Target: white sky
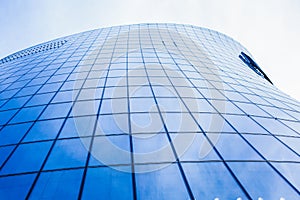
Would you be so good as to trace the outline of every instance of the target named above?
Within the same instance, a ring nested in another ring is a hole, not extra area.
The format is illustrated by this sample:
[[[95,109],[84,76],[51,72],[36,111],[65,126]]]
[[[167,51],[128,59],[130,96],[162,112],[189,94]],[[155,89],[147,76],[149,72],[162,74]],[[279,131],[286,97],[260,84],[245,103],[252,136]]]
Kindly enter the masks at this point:
[[[209,28],[224,33],[238,41],[249,50],[257,62],[276,86],[283,91],[296,99],[300,100],[300,65],[298,60],[300,56],[300,0],[186,0],[182,1],[176,0],[111,0],[107,1],[101,0],[50,0],[46,1],[32,0],[0,0],[0,59],[19,50],[56,38],[88,30],[116,25],[152,22],[166,22],[188,24]]]

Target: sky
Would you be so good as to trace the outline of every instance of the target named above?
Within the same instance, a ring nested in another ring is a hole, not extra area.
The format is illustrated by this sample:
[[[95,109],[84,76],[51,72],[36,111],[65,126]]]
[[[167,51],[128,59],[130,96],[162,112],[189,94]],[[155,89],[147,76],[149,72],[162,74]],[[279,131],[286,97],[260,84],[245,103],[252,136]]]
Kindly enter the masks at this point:
[[[300,54],[300,0],[294,0],[182,0],[110,0],[106,1],[100,0],[0,0],[0,58],[28,47],[60,37],[80,32],[109,26],[153,22],[187,24],[209,28],[223,33],[238,41],[249,50],[258,64],[273,82],[275,86],[295,99],[300,100],[300,66],[299,62]]]

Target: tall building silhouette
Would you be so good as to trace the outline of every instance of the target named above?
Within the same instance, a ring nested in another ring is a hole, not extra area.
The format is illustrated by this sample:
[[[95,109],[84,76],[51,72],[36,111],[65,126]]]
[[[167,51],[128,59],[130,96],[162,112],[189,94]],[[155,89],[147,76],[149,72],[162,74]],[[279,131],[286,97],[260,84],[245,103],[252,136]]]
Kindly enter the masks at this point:
[[[270,79],[250,54],[242,45],[225,35],[212,30],[188,25],[170,24],[139,24],[98,29],[56,39],[15,53],[0,60],[0,199],[193,199],[299,199],[300,179],[300,103],[276,88]]]

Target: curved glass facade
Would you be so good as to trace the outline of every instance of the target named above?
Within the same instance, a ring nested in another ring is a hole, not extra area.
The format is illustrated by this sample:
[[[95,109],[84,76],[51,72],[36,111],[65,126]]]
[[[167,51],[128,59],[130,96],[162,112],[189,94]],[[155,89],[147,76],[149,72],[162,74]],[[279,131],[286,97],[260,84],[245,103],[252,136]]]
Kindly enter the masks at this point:
[[[0,60],[0,91],[0,195],[2,199],[152,199],[298,199],[300,186],[300,104],[276,88],[253,60],[250,53],[241,45],[226,35],[207,29],[188,25],[170,24],[139,24],[98,29],[61,38],[16,53]],[[242,53],[246,55],[243,60],[238,57]]]

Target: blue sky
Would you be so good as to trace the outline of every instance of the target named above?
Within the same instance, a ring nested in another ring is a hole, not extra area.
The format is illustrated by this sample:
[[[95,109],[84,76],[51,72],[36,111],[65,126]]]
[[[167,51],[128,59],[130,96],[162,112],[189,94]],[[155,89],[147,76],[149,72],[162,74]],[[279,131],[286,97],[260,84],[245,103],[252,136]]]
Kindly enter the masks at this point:
[[[229,35],[246,47],[252,54],[258,63],[277,87],[294,98],[300,100],[300,82],[299,78],[300,70],[299,58],[300,54],[300,0],[294,0],[186,0],[182,1],[172,0],[111,0],[107,1],[101,0],[46,0],[42,1],[36,0],[0,0],[0,58],[4,57],[19,50],[59,37],[92,29],[116,25],[151,22],[168,22],[188,24],[210,28]]]

